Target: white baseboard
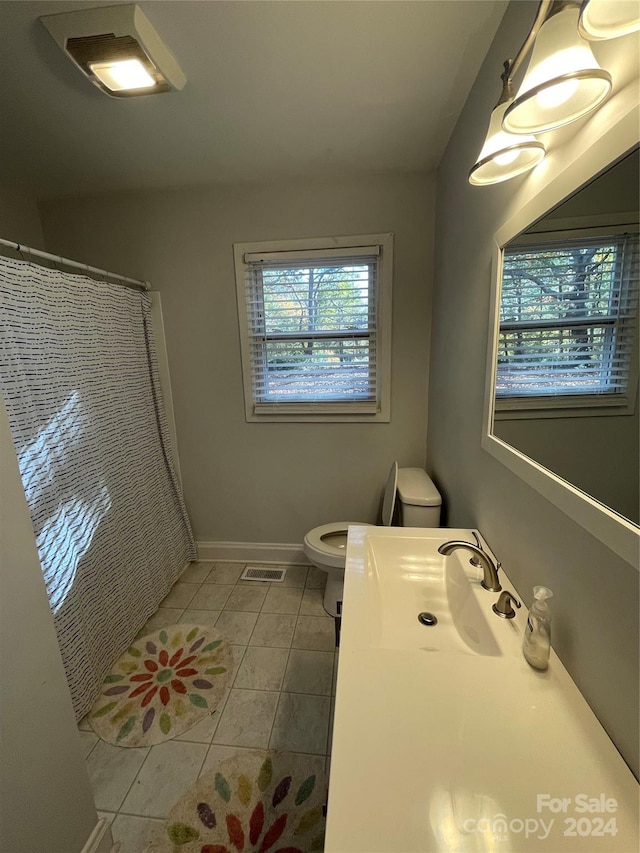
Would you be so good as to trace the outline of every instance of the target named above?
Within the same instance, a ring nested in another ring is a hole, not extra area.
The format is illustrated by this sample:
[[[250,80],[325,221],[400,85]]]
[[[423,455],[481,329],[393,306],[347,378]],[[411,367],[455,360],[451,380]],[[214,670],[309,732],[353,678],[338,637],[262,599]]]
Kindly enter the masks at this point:
[[[302,545],[292,544],[233,542],[196,542],[198,559],[204,561],[256,562],[261,564],[270,563],[281,565],[309,565],[309,561],[306,557]]]
[[[110,825],[105,818],[100,818],[83,847],[81,853],[114,853],[114,851],[119,849],[119,846],[114,846]]]

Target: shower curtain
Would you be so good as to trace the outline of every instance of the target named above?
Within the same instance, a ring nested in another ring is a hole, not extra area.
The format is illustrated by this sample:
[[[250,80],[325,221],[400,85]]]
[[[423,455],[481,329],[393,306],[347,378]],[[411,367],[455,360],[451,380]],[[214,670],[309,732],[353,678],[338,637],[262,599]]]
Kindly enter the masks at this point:
[[[5,402],[61,653],[77,719],[89,710],[110,667],[159,605],[187,561],[195,559],[195,549],[188,517],[172,462],[170,442],[162,401],[150,320],[151,300],[146,293],[21,261],[0,257],[0,390]]]

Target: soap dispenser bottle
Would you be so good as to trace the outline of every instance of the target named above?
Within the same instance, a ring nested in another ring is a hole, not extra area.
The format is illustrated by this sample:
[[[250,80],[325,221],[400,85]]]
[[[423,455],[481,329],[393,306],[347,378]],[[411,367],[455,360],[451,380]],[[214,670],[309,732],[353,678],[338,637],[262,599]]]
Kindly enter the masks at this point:
[[[529,612],[523,640],[523,654],[528,663],[533,667],[539,670],[547,670],[550,653],[551,621],[551,615],[547,601],[553,594],[551,590],[543,586],[537,586],[533,588],[534,600]]]

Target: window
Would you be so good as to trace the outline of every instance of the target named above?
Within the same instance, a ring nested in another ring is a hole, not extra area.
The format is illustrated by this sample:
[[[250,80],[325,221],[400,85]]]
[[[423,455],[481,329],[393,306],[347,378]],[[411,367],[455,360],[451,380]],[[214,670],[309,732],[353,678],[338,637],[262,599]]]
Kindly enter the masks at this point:
[[[496,414],[509,410],[548,409],[561,416],[563,408],[599,409],[621,414],[621,408],[632,409],[635,398],[635,362],[638,304],[638,234],[618,233],[595,236],[556,236],[541,243],[542,234],[531,235],[535,242],[511,246],[504,250],[496,386]]]
[[[352,420],[389,421],[392,234],[338,238],[288,241],[275,243],[239,244],[234,245],[247,420]]]

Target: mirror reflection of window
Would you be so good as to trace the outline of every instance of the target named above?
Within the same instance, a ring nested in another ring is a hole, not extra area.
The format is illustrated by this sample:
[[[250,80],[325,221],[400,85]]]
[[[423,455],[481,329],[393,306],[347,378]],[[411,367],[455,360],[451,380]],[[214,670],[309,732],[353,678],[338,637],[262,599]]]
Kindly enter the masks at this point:
[[[638,301],[638,233],[628,233],[638,226],[629,225],[614,229],[609,233],[593,237],[586,228],[581,236],[568,236],[566,232],[550,233],[546,241],[520,244],[506,247],[503,260],[496,394],[501,410],[518,403],[522,408],[565,406],[627,405]]]
[[[638,215],[639,155],[635,150],[504,247],[493,432],[496,436],[636,524],[640,523],[640,477],[638,401],[638,300],[639,284]]]

